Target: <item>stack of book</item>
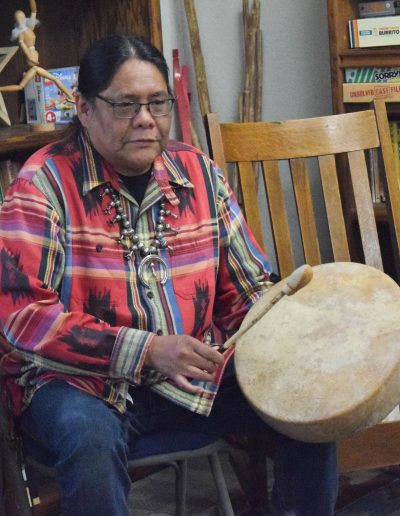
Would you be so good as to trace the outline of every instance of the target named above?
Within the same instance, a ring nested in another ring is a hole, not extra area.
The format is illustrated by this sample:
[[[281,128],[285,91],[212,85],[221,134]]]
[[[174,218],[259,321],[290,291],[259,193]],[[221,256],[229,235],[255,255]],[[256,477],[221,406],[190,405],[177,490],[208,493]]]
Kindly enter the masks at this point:
[[[350,48],[376,47],[400,45],[400,0],[375,0],[373,1],[359,1],[358,6],[359,18],[348,22],[349,26]],[[400,102],[400,68],[362,68],[345,70],[345,82],[343,86],[343,101],[351,103],[366,103],[376,99],[383,99],[390,102]]]
[[[349,20],[350,48],[379,47],[391,45],[400,45],[400,1],[396,0],[376,0],[372,2],[359,2],[358,5],[359,18],[355,20]]]
[[[400,184],[400,122],[396,120],[392,120],[389,122],[390,128],[391,139],[393,150],[395,168],[397,177]]]
[[[10,185],[17,175],[20,169],[20,165],[17,161],[11,160],[4,160],[0,162],[0,205],[2,204],[5,196],[6,189]]]
[[[348,22],[349,26],[350,48],[358,48],[384,46],[396,45],[400,45],[400,1],[396,0],[376,0],[374,1],[367,1],[359,2],[358,7],[360,18]]]
[[[373,101],[375,99],[383,99],[390,102],[396,102],[400,101],[400,67],[370,67],[366,68],[345,68],[345,81],[343,84],[343,101],[349,103],[364,103]]]
[[[376,202],[385,202],[385,194],[381,171],[383,166],[380,156],[377,149],[372,149],[368,151],[368,168],[370,175],[370,183],[373,201]],[[395,169],[399,183],[400,185],[400,122],[396,120],[390,120],[389,123],[391,140],[393,152]]]

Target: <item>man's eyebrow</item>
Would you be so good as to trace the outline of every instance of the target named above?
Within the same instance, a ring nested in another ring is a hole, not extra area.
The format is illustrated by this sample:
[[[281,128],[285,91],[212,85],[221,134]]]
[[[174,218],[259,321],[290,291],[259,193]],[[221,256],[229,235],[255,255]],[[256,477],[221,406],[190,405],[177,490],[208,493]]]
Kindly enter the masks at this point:
[[[122,93],[119,97],[120,101],[122,102],[126,101],[131,102],[139,102],[141,101],[139,97],[140,96],[130,94],[128,93],[124,94]],[[160,91],[150,94],[147,98],[147,100],[150,101],[154,99],[163,98],[169,98],[170,96],[168,92],[163,90],[164,91]]]

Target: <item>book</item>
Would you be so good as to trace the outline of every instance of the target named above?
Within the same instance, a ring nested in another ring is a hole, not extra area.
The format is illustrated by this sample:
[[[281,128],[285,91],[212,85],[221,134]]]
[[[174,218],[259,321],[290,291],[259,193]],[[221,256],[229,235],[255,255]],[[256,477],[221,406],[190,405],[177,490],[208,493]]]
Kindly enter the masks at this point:
[[[54,123],[61,124],[70,122],[76,113],[75,105],[67,101],[64,94],[58,88],[54,82],[41,76],[37,75],[26,85],[24,89],[27,119],[27,123],[41,123],[39,124]],[[76,91],[79,66],[47,70],[58,79],[74,94]]]
[[[345,68],[345,83],[377,83],[400,82],[400,67],[363,67],[359,68]]]
[[[397,16],[391,16],[367,18],[362,18],[348,21],[349,34],[350,38],[350,48],[358,48],[395,45],[400,45],[400,15]]]
[[[378,0],[376,1],[366,1],[358,3],[358,9],[360,18],[372,17],[391,16],[395,15],[400,14],[400,1],[396,0]]]
[[[378,202],[379,194],[379,186],[378,181],[379,177],[379,173],[377,173],[377,162],[376,149],[368,149],[366,152],[367,161],[367,165],[369,173],[369,178],[371,191],[372,201],[374,202]]]
[[[381,157],[379,152],[377,148],[369,149],[368,148],[366,157],[367,159],[367,165],[369,173],[369,178],[371,190],[372,201],[375,203],[380,203],[385,202],[385,195],[384,188],[381,171],[383,166]]]
[[[400,184],[400,166],[399,143],[400,143],[399,136],[399,125],[397,121],[391,120],[389,123],[390,133],[393,152],[395,169],[397,177]]]
[[[382,99],[391,102],[400,102],[400,83],[389,83],[385,84],[379,83],[343,83],[343,103],[367,103],[372,101],[375,99]]]
[[[0,161],[0,182],[1,200],[1,204],[4,200],[6,191],[8,187],[13,181],[17,176],[20,169],[20,164],[16,161],[8,159],[10,160],[4,160]]]

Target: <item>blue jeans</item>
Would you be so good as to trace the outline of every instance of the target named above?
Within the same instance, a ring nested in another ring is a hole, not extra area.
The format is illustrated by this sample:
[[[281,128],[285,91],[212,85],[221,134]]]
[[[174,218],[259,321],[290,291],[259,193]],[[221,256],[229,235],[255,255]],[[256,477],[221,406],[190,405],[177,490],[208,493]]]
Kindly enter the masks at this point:
[[[274,432],[254,413],[240,392],[234,376],[228,376],[223,382],[211,414],[208,418],[190,412],[141,387],[131,389],[135,405],[130,404],[127,411],[123,416],[100,400],[78,390],[61,381],[54,381],[42,387],[34,396],[31,404],[21,417],[21,430],[28,447],[34,442],[46,451],[46,457],[41,456],[42,461],[55,466],[62,494],[62,511],[65,516],[128,516],[127,499],[131,483],[127,471],[127,461],[138,454],[137,449],[141,442],[148,454],[158,452],[152,448],[154,440],[139,437],[158,432],[170,432],[178,437],[172,442],[175,449],[190,449],[190,434],[201,440],[201,436],[220,436],[236,434],[254,434],[263,439],[266,433],[273,436],[276,453],[275,470],[274,501],[281,514],[304,516],[328,516],[333,514],[337,493],[337,476],[336,449],[334,444],[314,444],[297,441]]]

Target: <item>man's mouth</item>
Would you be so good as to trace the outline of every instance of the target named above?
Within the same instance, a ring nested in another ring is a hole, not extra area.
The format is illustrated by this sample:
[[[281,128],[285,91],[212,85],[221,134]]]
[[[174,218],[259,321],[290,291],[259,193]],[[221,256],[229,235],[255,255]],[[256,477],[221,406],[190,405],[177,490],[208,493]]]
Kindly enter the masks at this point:
[[[134,139],[126,141],[125,143],[141,144],[146,145],[153,144],[158,142],[158,140],[154,139],[141,138],[139,139]]]

